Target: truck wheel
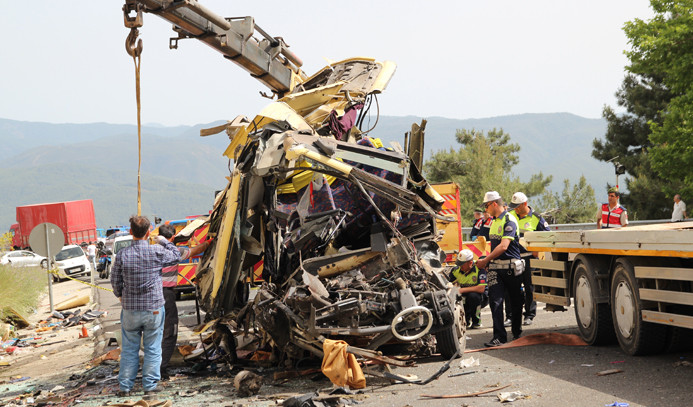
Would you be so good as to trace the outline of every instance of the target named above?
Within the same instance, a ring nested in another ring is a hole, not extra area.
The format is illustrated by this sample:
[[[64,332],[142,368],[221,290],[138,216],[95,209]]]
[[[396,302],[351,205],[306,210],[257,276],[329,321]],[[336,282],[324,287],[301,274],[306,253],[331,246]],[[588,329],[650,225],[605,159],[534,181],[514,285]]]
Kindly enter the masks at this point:
[[[634,276],[633,265],[626,259],[622,259],[616,262],[611,283],[611,293],[612,315],[616,335],[621,348],[629,355],[640,355],[661,352],[665,343],[667,326],[643,322],[641,313],[643,306],[639,296],[639,287]]]
[[[597,303],[596,299],[598,295],[598,283],[594,274],[585,263],[579,262],[577,266],[573,277],[574,297],[574,306],[578,329],[583,340],[590,345],[596,345],[609,344],[615,342],[615,336],[610,309],[608,303]]]
[[[466,344],[466,325],[463,305],[456,305],[454,313],[455,314],[454,323],[449,327],[435,333],[435,336],[437,344],[437,351],[441,354],[444,359],[449,359],[458,352],[458,357],[461,357],[465,350]]]

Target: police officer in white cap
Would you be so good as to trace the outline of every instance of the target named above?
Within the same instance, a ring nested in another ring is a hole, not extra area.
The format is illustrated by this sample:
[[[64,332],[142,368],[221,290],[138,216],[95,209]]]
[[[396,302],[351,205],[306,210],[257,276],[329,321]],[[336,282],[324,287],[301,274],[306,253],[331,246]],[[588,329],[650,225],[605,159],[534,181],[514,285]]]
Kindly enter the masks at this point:
[[[512,323],[512,332],[515,339],[520,338],[522,331],[522,309],[523,301],[521,289],[522,275],[524,268],[524,263],[520,257],[520,249],[517,219],[505,210],[503,201],[497,191],[488,191],[484,197],[484,208],[494,219],[490,227],[489,238],[491,245],[491,252],[487,257],[477,261],[477,266],[481,269],[488,268],[488,292],[493,321],[493,339],[483,345],[490,347],[495,347],[507,342],[507,333],[503,324],[503,311],[504,291],[507,290],[509,297],[513,314]]]
[[[528,205],[528,197],[522,192],[516,192],[511,199],[509,207],[511,209],[510,213],[516,216],[518,220],[520,238],[523,237],[525,232],[532,231],[550,231],[549,225],[542,216],[534,212],[532,208]],[[533,296],[532,274],[530,268],[531,257],[536,257],[536,253],[528,252],[525,248],[521,246],[521,255],[527,263],[526,270],[523,274],[524,296],[524,307],[525,311],[523,325],[531,325],[536,315],[536,303]],[[512,312],[507,312],[508,308],[506,306],[506,318],[511,319]],[[509,321],[505,321],[507,327]]]
[[[458,291],[460,295],[464,298],[464,305],[466,324],[472,329],[476,329],[482,327],[478,312],[488,304],[488,298],[486,292],[487,284],[485,271],[478,268],[474,261],[474,256],[471,250],[467,249],[463,249],[457,254],[456,265],[450,272],[449,280],[459,286]]]

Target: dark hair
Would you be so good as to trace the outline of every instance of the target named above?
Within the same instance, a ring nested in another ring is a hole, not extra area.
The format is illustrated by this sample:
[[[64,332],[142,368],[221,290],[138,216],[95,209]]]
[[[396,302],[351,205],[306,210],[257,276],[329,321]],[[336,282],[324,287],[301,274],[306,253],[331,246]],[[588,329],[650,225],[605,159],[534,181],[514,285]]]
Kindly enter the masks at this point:
[[[144,237],[148,231],[150,227],[150,221],[146,217],[142,216],[133,216],[129,219],[131,230],[131,234],[136,238],[140,239]]]
[[[169,239],[173,236],[174,236],[176,231],[174,226],[169,224],[164,224],[159,227],[159,234],[167,239]]]

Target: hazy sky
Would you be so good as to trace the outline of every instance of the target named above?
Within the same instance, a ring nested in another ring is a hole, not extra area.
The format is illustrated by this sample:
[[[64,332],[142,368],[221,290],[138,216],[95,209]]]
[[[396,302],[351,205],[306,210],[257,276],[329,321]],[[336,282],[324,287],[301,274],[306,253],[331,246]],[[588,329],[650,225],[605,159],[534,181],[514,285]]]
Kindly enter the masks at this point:
[[[361,55],[395,62],[399,68],[385,93],[380,97],[381,115],[440,116],[461,119],[525,113],[570,112],[587,118],[599,118],[604,104],[615,105],[614,94],[623,79],[626,59],[622,52],[629,47],[622,29],[624,22],[637,18],[651,18],[648,0],[570,1],[369,1],[357,0],[345,2],[265,0],[257,1],[201,0],[202,4],[224,17],[252,15],[258,25],[273,36],[282,36],[304,63],[304,71],[310,75],[325,65],[327,59],[335,61]],[[133,62],[123,48],[128,31],[124,26],[121,0],[21,1],[0,0],[0,21],[3,27],[0,93],[0,117],[17,120],[62,123],[136,123]],[[205,123],[221,119],[231,119],[240,114],[253,116],[270,101],[258,95],[267,88],[240,68],[196,40],[181,41],[177,50],[168,49],[168,38],[175,36],[170,24],[154,15],[145,14],[140,36],[145,44],[142,56],[142,122],[169,125]]]

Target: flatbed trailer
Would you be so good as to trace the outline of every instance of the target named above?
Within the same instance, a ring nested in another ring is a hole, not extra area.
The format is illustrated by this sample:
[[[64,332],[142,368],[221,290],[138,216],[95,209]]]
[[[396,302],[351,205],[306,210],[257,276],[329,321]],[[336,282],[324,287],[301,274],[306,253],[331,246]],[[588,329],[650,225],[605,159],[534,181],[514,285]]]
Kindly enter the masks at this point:
[[[638,355],[678,350],[693,343],[693,221],[630,227],[618,229],[530,232],[524,236],[529,250],[544,253],[544,259],[531,259],[535,300],[545,302],[550,310],[564,310],[571,305],[572,297],[579,331],[582,338],[591,345],[612,343],[617,340],[624,352],[631,355]]]

